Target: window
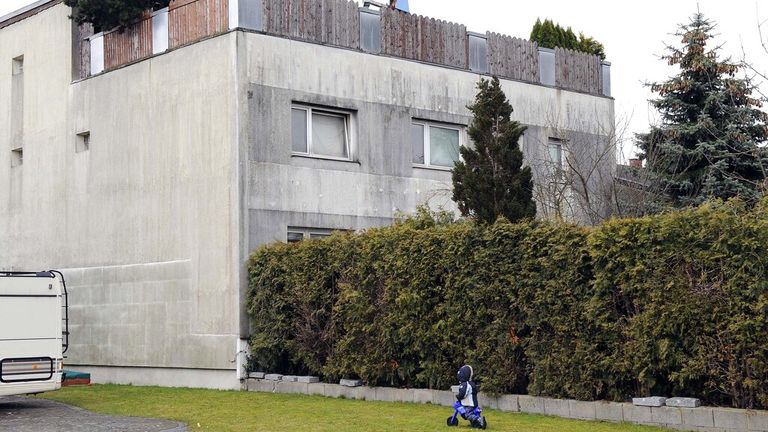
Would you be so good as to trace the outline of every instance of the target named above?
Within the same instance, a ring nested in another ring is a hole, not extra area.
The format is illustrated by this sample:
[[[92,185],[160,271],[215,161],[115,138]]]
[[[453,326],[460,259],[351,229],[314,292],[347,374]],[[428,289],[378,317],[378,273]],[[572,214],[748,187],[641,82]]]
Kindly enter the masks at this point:
[[[315,156],[346,160],[350,160],[350,113],[341,111],[317,108],[307,106],[293,105],[291,114],[292,150],[294,154]]]
[[[434,167],[445,167],[449,168],[453,167],[455,161],[458,161],[460,155],[459,150],[461,143],[461,135],[462,127],[456,126],[418,121],[414,121],[411,126],[410,135],[413,156],[412,161],[415,165]]]
[[[20,56],[15,58],[12,61],[12,75],[17,76],[15,75],[20,75],[23,73],[23,69],[24,57]]]
[[[564,164],[563,141],[556,138],[549,138],[547,146],[548,150],[548,162],[552,175],[557,178],[562,178],[564,169]]]
[[[76,145],[75,149],[77,153],[89,150],[90,144],[90,132],[82,132],[77,134],[76,141]]]
[[[12,150],[11,166],[16,167],[22,165],[23,161],[23,149],[21,148],[17,148]]]
[[[24,56],[19,56],[12,59],[11,72],[11,80],[10,121],[11,149],[12,149],[11,166],[16,167],[22,165],[23,161],[23,153],[24,131],[23,125],[24,109]]]
[[[288,227],[287,240],[288,243],[294,243],[299,242],[305,239],[316,239],[328,237],[331,235],[334,230],[317,228]]]

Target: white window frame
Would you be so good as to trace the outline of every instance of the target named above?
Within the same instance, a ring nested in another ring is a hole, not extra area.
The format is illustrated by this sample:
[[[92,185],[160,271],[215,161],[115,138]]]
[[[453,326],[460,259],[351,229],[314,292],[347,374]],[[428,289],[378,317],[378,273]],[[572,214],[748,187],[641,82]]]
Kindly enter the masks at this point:
[[[291,138],[291,147],[292,155],[297,156],[346,161],[353,161],[353,147],[351,130],[352,116],[352,112],[338,109],[314,107],[309,105],[295,104],[291,104],[291,112],[294,110],[303,110],[306,114],[306,134],[307,152],[298,152],[293,149],[293,143]],[[344,130],[345,148],[347,157],[341,157],[326,155],[319,153],[314,153],[312,149],[312,140],[313,114],[323,115],[331,117],[342,118],[344,121]],[[293,133],[292,126],[291,133]]]
[[[566,166],[566,157],[567,157],[565,144],[565,140],[553,137],[549,137],[547,141],[546,156],[548,165],[552,179],[558,182],[563,180],[564,178]],[[555,146],[559,148],[560,160],[558,165],[557,161],[552,160],[550,148]]]
[[[452,130],[456,130],[458,132],[459,144],[459,149],[465,145],[465,141],[464,136],[465,126],[417,119],[412,119],[411,125],[418,125],[423,126],[423,136],[424,164],[413,162],[413,149],[411,144],[410,150],[411,154],[411,161],[414,167],[442,170],[452,170],[454,166],[435,165],[431,164],[431,156],[430,129],[433,127]],[[462,160],[460,151],[459,150],[458,160]]]

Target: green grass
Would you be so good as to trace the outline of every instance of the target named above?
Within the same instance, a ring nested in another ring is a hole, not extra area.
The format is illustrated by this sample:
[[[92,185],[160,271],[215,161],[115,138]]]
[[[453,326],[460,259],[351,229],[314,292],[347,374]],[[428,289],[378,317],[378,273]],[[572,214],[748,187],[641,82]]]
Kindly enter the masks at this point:
[[[470,430],[464,420],[458,428],[448,428],[444,422],[452,412],[450,408],[430,405],[359,401],[311,396],[264,393],[108,385],[95,385],[88,387],[70,387],[40,396],[100,413],[168,419],[186,423],[191,431],[324,431],[333,432],[366,431],[386,432],[395,431],[439,431],[444,432]],[[664,429],[624,424],[570,420],[541,416],[485,410],[489,425],[488,430],[519,432],[561,431],[566,432],[644,432],[660,431]]]

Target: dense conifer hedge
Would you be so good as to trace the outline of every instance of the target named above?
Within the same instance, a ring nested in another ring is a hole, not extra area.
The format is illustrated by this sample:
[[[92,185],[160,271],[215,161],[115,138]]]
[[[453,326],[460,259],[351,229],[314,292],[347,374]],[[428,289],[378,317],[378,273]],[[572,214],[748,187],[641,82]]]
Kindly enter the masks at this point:
[[[645,218],[614,220],[594,229],[547,222],[478,226],[468,223],[441,224],[426,215],[362,234],[338,234],[324,240],[272,245],[256,251],[250,259],[249,309],[252,319],[251,368],[293,374],[315,374],[330,379],[358,377],[370,385],[446,388],[455,382],[455,371],[464,363],[472,363],[485,392],[522,393],[568,398],[622,400],[632,396],[675,395],[699,397],[709,403],[751,408],[768,408],[768,203],[749,210],[736,201]]]

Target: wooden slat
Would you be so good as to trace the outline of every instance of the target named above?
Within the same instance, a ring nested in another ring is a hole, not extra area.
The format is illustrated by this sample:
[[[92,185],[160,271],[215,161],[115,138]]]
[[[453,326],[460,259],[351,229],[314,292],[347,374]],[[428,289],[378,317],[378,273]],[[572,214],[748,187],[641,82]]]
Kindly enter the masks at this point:
[[[468,58],[466,36],[466,27],[462,25],[385,8],[382,12],[382,28],[381,35],[382,53],[393,56],[460,68],[467,68]]]
[[[557,48],[555,51],[556,72],[555,70],[556,86],[571,90],[581,91],[593,94],[600,94],[602,85],[600,77],[601,62],[598,56],[566,49]]]
[[[169,6],[169,48],[175,48],[228,30],[228,0],[172,0]]]
[[[112,31],[104,35],[104,62],[105,70],[109,70],[152,55],[152,26],[150,14],[145,14],[145,16],[138,22],[125,28],[120,31]]]
[[[262,0],[264,32],[302,40],[336,46],[359,49],[359,42],[360,20],[357,2],[346,0]]]
[[[535,43],[521,39],[493,33],[488,33],[487,36],[489,69],[491,74],[501,77],[506,78],[530,82],[539,82],[539,78],[538,49]]]

